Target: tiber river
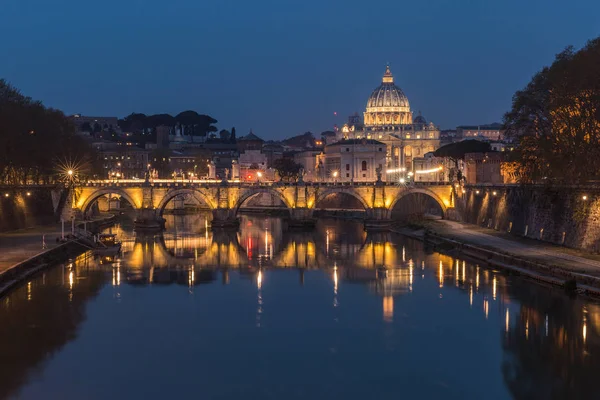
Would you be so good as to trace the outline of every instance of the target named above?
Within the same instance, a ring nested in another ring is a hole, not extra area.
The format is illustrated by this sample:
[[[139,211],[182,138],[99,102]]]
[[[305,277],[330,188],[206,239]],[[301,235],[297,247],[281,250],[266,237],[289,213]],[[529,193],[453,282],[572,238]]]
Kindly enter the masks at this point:
[[[393,398],[502,399],[600,398],[600,308],[597,303],[580,297],[570,298],[561,291],[534,284],[522,278],[430,251],[422,243],[394,234],[367,235],[357,222],[322,219],[313,233],[288,232],[280,219],[244,215],[239,233],[217,235],[206,229],[205,216],[169,216],[167,233],[158,237],[135,237],[130,222],[111,228],[124,243],[122,256],[114,260],[96,259],[89,253],[63,265],[53,267],[0,300],[0,398],[41,399],[389,399]]]

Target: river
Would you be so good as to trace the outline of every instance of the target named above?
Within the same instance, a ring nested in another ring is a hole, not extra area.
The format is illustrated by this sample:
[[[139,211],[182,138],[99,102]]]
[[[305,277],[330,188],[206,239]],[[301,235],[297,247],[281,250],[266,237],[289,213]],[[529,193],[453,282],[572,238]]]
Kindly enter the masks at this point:
[[[516,276],[431,251],[420,242],[393,233],[367,234],[358,222],[321,219],[313,232],[288,232],[282,219],[243,215],[239,233],[212,233],[203,214],[191,216],[167,216],[167,231],[161,236],[135,236],[130,220],[110,228],[124,243],[121,257],[98,259],[87,253],[70,262],[50,268],[0,300],[0,398],[88,399],[177,398],[229,399],[251,398],[272,399],[381,399],[385,398],[506,399],[600,398],[597,373],[600,369],[600,308],[598,303],[581,297],[570,298],[559,290],[545,287]]]

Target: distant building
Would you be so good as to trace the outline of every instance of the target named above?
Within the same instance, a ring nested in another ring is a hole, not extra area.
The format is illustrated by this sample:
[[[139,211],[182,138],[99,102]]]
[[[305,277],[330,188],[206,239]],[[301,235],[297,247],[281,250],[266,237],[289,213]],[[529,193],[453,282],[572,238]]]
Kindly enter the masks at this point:
[[[377,169],[379,169],[385,180],[386,148],[385,144],[379,141],[371,139],[345,139],[326,146],[324,157],[325,161],[323,167],[325,171],[319,171],[318,174],[328,180],[333,181],[348,182],[352,181],[357,182],[373,182],[377,180]]]
[[[94,146],[97,150],[98,157],[102,165],[103,171],[102,179],[132,179],[136,178],[141,179],[145,178],[149,162],[149,151],[138,147],[117,145],[118,146],[99,146],[97,142]]]
[[[240,154],[246,150],[262,150],[264,140],[256,135],[251,131],[248,135],[237,138],[237,149]]]
[[[305,174],[304,176],[304,180],[309,181],[317,181],[319,177],[317,168],[318,162],[319,157],[322,153],[321,149],[314,149],[312,150],[307,150],[295,153],[293,157],[295,162],[302,165]]]
[[[238,163],[242,169],[246,168],[247,169],[266,170],[267,166],[267,155],[263,154],[261,150],[253,150],[247,149],[239,155]]]
[[[470,125],[458,126],[456,130],[458,138],[462,138],[479,139],[493,141],[500,141],[504,140],[504,133],[505,131],[503,125],[498,123],[492,123],[494,124],[482,125]]]
[[[276,160],[283,158],[284,146],[278,142],[270,141],[264,143],[262,149],[263,154],[267,157],[267,164],[270,168]]]
[[[348,139],[372,139],[386,144],[384,168],[411,170],[413,157],[422,157],[428,152],[434,151],[440,147],[440,131],[432,122],[428,122],[421,114],[414,118],[407,97],[401,89],[394,84],[394,78],[388,65],[383,76],[381,85],[374,90],[368,100],[364,115],[364,123],[361,123],[357,114],[350,117],[348,123],[344,124],[337,132],[337,140]]]
[[[489,153],[469,153],[465,154],[466,183],[469,184],[485,183],[494,184],[500,184],[504,182],[502,175],[502,171],[503,153],[491,152]]]
[[[435,157],[432,151],[421,157],[413,158],[413,167],[412,171],[413,175],[412,180],[415,182],[449,182],[449,171],[453,166],[448,158]]]

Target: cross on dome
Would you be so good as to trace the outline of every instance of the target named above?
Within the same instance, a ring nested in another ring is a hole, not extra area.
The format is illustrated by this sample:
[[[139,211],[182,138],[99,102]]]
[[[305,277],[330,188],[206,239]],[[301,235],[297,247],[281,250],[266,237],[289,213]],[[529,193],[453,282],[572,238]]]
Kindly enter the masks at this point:
[[[389,64],[387,65],[386,66],[386,70],[383,76],[382,82],[385,83],[392,83],[394,82],[392,73],[391,72]]]

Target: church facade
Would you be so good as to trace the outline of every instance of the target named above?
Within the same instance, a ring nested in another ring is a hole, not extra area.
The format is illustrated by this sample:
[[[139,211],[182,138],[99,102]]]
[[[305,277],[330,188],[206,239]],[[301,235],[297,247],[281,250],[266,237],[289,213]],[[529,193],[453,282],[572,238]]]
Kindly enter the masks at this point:
[[[408,177],[413,168],[413,159],[423,157],[426,153],[434,151],[440,147],[440,131],[432,122],[428,122],[420,113],[414,118],[407,96],[394,82],[394,78],[388,65],[383,76],[381,84],[372,92],[367,102],[362,124],[358,115],[350,117],[348,123],[344,124],[336,133],[336,141],[356,139],[374,140],[385,144],[385,156],[384,179],[388,181],[399,181]]]

